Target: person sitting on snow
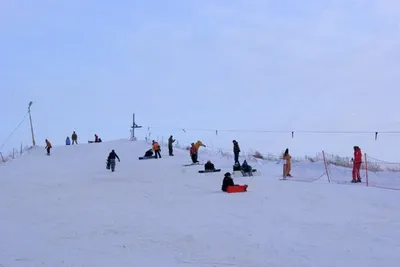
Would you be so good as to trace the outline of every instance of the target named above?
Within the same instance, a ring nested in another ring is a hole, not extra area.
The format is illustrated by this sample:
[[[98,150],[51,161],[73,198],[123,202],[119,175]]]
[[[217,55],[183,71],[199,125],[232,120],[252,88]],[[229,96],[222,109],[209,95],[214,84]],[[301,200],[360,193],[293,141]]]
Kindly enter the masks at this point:
[[[233,171],[241,171],[242,170],[239,162],[236,162],[233,166]]]
[[[66,144],[67,145],[71,145],[71,142],[69,137],[67,137],[65,142]]]
[[[247,185],[240,185],[234,184],[233,178],[232,178],[230,173],[228,171],[226,174],[225,172],[224,178],[222,184],[221,190],[225,192],[227,192],[229,186],[243,186],[245,191],[247,191]]]
[[[244,160],[243,165],[242,163],[241,170],[244,172],[252,172],[252,167],[249,165],[248,164],[246,160]]]
[[[213,163],[209,160],[208,160],[206,164],[204,166],[205,170],[208,171],[214,171],[215,169],[215,167]]]
[[[150,149],[146,151],[144,157],[152,157],[153,155],[153,151],[154,150]]]

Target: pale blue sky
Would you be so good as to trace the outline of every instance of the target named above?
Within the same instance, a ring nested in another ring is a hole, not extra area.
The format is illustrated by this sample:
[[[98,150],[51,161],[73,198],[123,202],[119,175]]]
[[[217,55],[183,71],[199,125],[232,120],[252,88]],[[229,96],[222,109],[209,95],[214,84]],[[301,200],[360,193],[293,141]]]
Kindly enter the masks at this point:
[[[29,101],[34,101],[33,110],[35,129],[39,145],[47,137],[55,144],[62,144],[66,136],[76,129],[82,141],[86,142],[96,132],[105,140],[129,136],[132,111],[137,113],[138,123],[145,125],[178,128],[295,130],[353,130],[368,131],[400,130],[399,82],[400,78],[400,3],[396,1],[291,0],[281,1],[256,0],[194,1],[102,1],[86,0],[33,1],[1,0],[0,5],[0,83],[2,112],[0,118],[0,143],[4,140],[23,116]],[[237,138],[245,149],[256,146],[265,151],[279,151],[289,145],[300,155],[326,149],[336,153],[347,153],[347,147],[355,143],[386,159],[400,158],[397,154],[400,136],[380,135],[379,146],[372,137],[311,135],[288,141],[279,134],[267,134],[257,137],[250,134]],[[183,140],[207,138],[217,146],[230,148],[232,136],[226,136],[227,142],[203,136],[201,131],[184,135],[178,131],[173,131]],[[26,131],[20,131],[9,141],[11,145],[29,141],[28,124],[24,124]],[[170,129],[160,128],[153,133],[168,136]]]

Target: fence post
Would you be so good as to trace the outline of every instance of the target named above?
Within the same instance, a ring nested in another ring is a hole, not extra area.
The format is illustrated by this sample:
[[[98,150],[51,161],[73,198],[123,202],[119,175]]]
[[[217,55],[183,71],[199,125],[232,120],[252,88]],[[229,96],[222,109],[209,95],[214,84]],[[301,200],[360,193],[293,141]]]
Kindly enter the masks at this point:
[[[15,148],[13,148],[13,156],[12,156],[14,160],[15,156]]]
[[[23,151],[22,150],[23,145],[21,141],[20,151],[20,155],[22,155]]]
[[[4,164],[5,160],[1,152],[0,153],[1,158]]]
[[[324,151],[322,151],[323,159],[326,172],[327,177],[328,179],[329,184],[330,182],[330,176],[328,170],[327,163]]]
[[[369,186],[368,173],[368,166],[367,159],[367,155],[365,152],[364,156],[365,160],[365,165],[366,179],[366,184],[367,188]]]

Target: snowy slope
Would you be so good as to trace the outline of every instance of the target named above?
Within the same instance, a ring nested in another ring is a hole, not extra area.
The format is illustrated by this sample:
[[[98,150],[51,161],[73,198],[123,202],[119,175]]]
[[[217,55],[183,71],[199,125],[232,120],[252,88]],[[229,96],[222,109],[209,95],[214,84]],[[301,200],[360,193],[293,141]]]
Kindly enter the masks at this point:
[[[196,173],[202,166],[183,167],[189,160],[188,151],[176,150],[174,158],[166,155],[160,160],[137,160],[150,146],[144,142],[119,141],[54,148],[50,157],[46,156],[43,148],[36,148],[29,154],[0,167],[0,267],[17,266],[75,266],[117,267],[130,266],[186,266],[197,267],[220,266],[263,267],[332,266],[395,267],[400,263],[400,231],[399,192],[367,187],[360,185],[348,186],[327,184],[325,176],[313,183],[299,183],[279,180],[281,165],[275,164],[259,165],[252,163],[263,175],[251,178],[235,177],[235,183],[249,183],[249,193],[227,194],[220,191],[223,172],[231,170],[232,161],[200,150],[199,160],[212,159],[218,168],[223,168],[222,173],[208,174]],[[323,174],[324,168],[322,164],[301,163],[293,166],[295,179],[303,180]],[[105,169],[105,159],[111,149],[115,149],[121,159],[114,174]]]

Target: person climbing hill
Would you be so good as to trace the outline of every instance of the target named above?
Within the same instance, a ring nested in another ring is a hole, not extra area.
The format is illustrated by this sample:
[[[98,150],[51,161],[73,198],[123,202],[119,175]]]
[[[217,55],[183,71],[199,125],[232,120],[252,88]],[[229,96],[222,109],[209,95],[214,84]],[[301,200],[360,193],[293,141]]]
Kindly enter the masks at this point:
[[[119,157],[113,149],[109,154],[107,160],[107,164],[106,168],[109,169],[111,168],[111,171],[113,172],[115,171],[116,161],[117,158],[120,163],[120,159]]]

